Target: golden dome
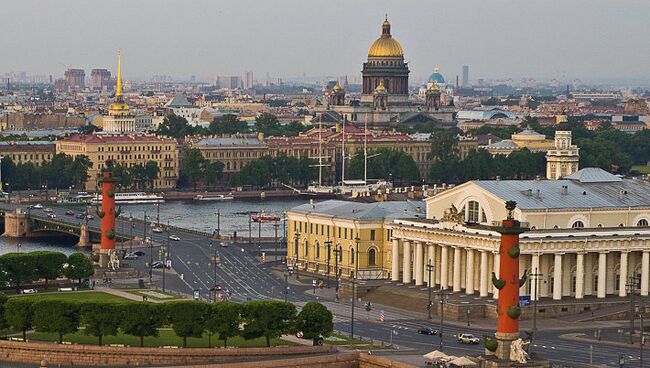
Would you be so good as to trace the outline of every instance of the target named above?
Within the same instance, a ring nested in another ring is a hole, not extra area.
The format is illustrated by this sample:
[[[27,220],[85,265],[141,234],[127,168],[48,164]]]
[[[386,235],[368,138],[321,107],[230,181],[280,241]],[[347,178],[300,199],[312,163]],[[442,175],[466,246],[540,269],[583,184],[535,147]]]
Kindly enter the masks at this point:
[[[129,111],[129,107],[126,103],[119,101],[117,101],[110,105],[109,109],[109,113],[113,115],[118,115],[126,113]]]
[[[439,94],[441,93],[439,87],[438,89],[437,85],[435,81],[431,83],[430,83],[427,89],[427,93],[430,94]]]
[[[380,37],[372,44],[368,51],[368,57],[404,57],[404,52],[399,42],[392,37],[390,33],[390,24],[386,18],[382,26],[382,33]]]
[[[335,92],[339,92],[342,91],[342,87],[340,85],[338,81],[337,82],[335,86],[334,86],[332,90]]]

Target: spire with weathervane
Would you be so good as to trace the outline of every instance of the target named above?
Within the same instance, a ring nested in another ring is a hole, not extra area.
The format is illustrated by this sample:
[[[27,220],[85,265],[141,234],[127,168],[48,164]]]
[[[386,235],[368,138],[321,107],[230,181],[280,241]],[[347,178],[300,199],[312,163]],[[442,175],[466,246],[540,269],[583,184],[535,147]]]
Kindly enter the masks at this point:
[[[129,108],[124,101],[123,94],[122,82],[121,65],[121,51],[122,50],[118,49],[118,60],[116,81],[115,102],[110,106],[109,111],[109,115],[114,116],[121,116],[128,115],[129,111]]]

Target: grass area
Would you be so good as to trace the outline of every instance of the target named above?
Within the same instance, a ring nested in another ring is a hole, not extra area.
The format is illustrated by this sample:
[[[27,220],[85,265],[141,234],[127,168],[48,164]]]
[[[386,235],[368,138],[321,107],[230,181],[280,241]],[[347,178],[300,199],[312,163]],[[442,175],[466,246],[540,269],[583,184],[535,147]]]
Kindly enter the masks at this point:
[[[650,174],[650,166],[646,165],[633,165],[631,169],[639,172],[642,174]]]
[[[82,291],[78,292],[57,292],[10,296],[13,297],[28,298],[35,301],[46,300],[82,301],[112,303],[126,302],[127,299],[107,293],[95,291]]]
[[[350,339],[349,336],[344,335],[340,334],[333,334],[327,338],[323,339],[326,344],[346,346],[347,345],[367,345],[370,343],[355,339]]]
[[[122,290],[129,293],[140,297],[143,296],[147,296],[148,299],[153,300],[167,301],[183,299],[183,297],[179,295],[170,293],[163,293],[162,291],[147,289],[129,289],[125,290]]]
[[[173,346],[182,346],[183,342],[182,338],[176,336],[174,332],[170,329],[160,329],[158,337],[144,337],[144,345],[148,347]],[[139,346],[139,338],[131,335],[125,335],[121,333],[115,336],[104,336],[103,341],[104,345],[113,344],[122,344],[132,346]],[[76,333],[64,335],[64,341],[79,344],[97,345],[98,341],[97,337],[85,334],[82,330]],[[239,347],[265,347],[265,338],[261,338],[246,340],[241,337],[228,338],[228,346]],[[54,333],[33,332],[28,335],[28,340],[49,341],[58,341],[58,335]],[[201,338],[188,338],[188,347],[208,347],[209,338],[207,333]],[[290,346],[296,345],[293,343],[278,339],[271,339],[271,346],[283,345]],[[212,340],[212,346],[223,346],[223,342],[213,337]]]

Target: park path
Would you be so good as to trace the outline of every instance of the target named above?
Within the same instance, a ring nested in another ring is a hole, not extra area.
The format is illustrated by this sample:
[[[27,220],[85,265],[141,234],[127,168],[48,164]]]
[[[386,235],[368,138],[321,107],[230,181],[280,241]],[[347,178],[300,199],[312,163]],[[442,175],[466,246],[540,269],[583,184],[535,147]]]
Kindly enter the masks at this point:
[[[105,287],[95,287],[95,290],[130,300],[137,301],[143,301],[143,296],[136,295],[126,291]],[[166,300],[160,300],[153,298],[148,298],[147,301],[155,303],[162,303]]]

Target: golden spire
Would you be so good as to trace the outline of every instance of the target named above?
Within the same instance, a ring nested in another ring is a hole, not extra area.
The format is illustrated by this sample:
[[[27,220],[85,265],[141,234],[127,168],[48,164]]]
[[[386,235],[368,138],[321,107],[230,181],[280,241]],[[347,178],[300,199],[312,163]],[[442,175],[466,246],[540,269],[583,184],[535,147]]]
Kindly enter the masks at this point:
[[[122,96],[122,88],[121,67],[121,49],[118,49],[118,58],[117,75],[116,80],[117,78],[115,96],[116,98]]]

